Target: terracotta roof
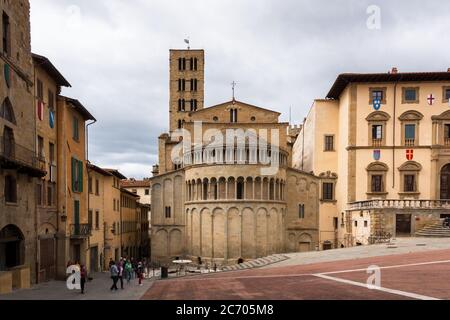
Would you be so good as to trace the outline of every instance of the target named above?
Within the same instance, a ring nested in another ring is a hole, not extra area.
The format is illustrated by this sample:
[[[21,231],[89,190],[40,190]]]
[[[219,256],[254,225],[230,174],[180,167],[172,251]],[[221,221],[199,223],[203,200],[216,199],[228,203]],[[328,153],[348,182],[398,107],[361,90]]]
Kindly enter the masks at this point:
[[[59,97],[65,100],[69,103],[83,116],[85,120],[91,120],[96,121],[96,120],[84,106],[76,99],[71,98],[60,95],[59,96]]]
[[[131,180],[125,180],[121,181],[121,187],[125,188],[140,187],[150,187],[150,180],[133,180],[129,179]]]
[[[250,107],[276,114],[281,115],[281,113],[268,109],[260,107],[246,103],[236,100],[232,100],[212,106],[197,110],[198,111],[192,111],[188,113],[190,114],[194,114],[203,112],[208,111],[214,108],[221,107],[232,104],[240,104],[244,106]]]
[[[140,196],[138,196],[138,195],[123,188],[120,188],[120,191],[136,198],[140,198]]]
[[[92,164],[87,164],[88,168],[101,174],[105,176],[111,176],[113,175],[109,172],[97,166]]]
[[[450,81],[450,72],[417,72],[415,73],[370,73],[366,74],[348,73],[340,74],[325,98],[338,100],[341,94],[350,83],[375,83],[398,82],[413,82],[436,81]]]
[[[102,170],[104,170],[115,176],[120,179],[123,180],[127,179],[127,177],[125,176],[116,169],[109,169],[105,168]]]
[[[51,62],[49,59],[43,56],[36,54],[32,53],[33,62],[38,66],[42,67],[56,82],[59,86],[71,87],[71,85]]]

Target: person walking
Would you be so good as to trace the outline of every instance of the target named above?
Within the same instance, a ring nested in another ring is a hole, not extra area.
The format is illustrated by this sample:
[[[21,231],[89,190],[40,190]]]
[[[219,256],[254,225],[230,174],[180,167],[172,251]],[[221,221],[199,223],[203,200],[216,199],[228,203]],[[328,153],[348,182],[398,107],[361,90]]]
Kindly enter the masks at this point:
[[[128,285],[130,283],[133,271],[133,268],[131,263],[128,259],[125,265],[125,272]]]
[[[113,280],[113,285],[112,285],[110,290],[112,291],[113,290],[117,291],[118,290],[117,286],[118,276],[119,272],[116,264],[112,264],[110,268],[111,279]]]
[[[84,294],[86,281],[87,279],[87,270],[85,266],[83,265],[81,265],[80,270],[80,280],[81,290],[81,294]]]
[[[124,289],[123,284],[123,272],[124,268],[123,265],[123,261],[120,261],[117,266],[118,268],[118,279],[120,282],[121,287],[122,291]]]
[[[143,284],[142,283],[144,270],[142,262],[139,262],[137,268],[137,274],[139,281],[139,286],[143,286]]]

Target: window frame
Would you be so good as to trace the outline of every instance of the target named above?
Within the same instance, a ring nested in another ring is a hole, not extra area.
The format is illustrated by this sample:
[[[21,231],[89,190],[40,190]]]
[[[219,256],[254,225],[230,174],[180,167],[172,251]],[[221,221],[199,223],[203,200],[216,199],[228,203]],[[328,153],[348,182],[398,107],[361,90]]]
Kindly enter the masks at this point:
[[[386,92],[387,94],[387,87],[370,87],[369,90],[369,105],[373,105],[373,100],[374,100],[373,96],[373,92],[377,91],[381,91],[383,94],[383,99],[381,100],[381,104],[384,105],[387,103]]]
[[[400,173],[400,188],[398,193],[401,197],[404,196],[414,196],[417,198],[420,194],[420,173],[423,167],[418,162],[412,161],[407,161],[401,165],[398,169]],[[405,184],[405,176],[410,175],[415,175],[415,191],[406,191]]]
[[[444,103],[448,103],[449,102],[449,98],[447,98],[447,90],[450,94],[450,86],[443,86],[442,89],[443,94],[442,98],[442,102]]]
[[[326,152],[335,152],[335,135],[333,134],[325,134],[324,137],[324,146],[323,151]],[[331,148],[328,148],[328,146],[327,139],[331,139]]]
[[[402,104],[419,104],[420,102],[420,87],[402,87]],[[406,92],[410,90],[414,90],[415,92],[415,100],[407,100],[406,97]]]
[[[367,196],[374,196],[378,197],[381,196],[385,196],[389,193],[386,190],[386,181],[387,173],[389,170],[388,166],[385,163],[378,161],[370,163],[366,168],[367,174],[367,193],[366,191]],[[372,177],[375,176],[382,176],[381,185],[381,191],[373,191],[372,186],[372,181],[373,183]]]
[[[18,188],[17,177],[11,174],[5,174],[4,177],[4,191],[5,203],[8,205],[13,204],[17,204],[18,202]],[[7,187],[9,187],[8,191]]]

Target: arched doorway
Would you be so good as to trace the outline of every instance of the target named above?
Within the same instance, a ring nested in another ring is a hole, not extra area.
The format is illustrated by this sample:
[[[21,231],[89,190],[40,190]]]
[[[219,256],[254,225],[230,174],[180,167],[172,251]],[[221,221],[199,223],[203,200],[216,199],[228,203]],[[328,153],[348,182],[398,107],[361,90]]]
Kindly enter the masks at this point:
[[[22,265],[24,261],[24,237],[20,229],[14,225],[9,225],[0,230],[0,271]]]
[[[450,199],[450,164],[446,164],[441,170],[440,179],[440,199]]]

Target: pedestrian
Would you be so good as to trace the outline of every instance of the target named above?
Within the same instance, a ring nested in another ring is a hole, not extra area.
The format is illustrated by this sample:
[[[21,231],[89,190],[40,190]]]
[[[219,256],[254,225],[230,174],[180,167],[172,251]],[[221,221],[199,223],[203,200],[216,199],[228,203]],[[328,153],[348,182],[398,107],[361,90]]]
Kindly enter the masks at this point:
[[[135,275],[135,262],[133,257],[131,257],[130,262],[131,262],[132,270],[131,275],[131,279],[134,279]]]
[[[115,264],[115,263],[111,257],[109,263],[109,268],[111,268],[111,266]]]
[[[215,262],[214,265],[214,272],[217,272],[217,266]]]
[[[81,290],[81,294],[84,294],[85,289],[85,285],[87,277],[87,270],[85,266],[83,265],[81,265],[80,270],[80,280]]]
[[[137,274],[139,281],[139,286],[143,286],[142,282],[143,278],[143,271],[144,273],[142,262],[139,262],[137,268]]]
[[[121,287],[122,291],[124,289],[123,284],[123,269],[124,271],[123,263],[124,262],[120,261],[117,266],[118,270],[118,278],[120,282]]]
[[[128,285],[129,284],[131,280],[131,278],[133,271],[132,265],[130,261],[128,260],[125,265],[125,272],[127,280]]]
[[[112,285],[110,290],[118,290],[117,286],[118,278],[118,274],[119,272],[116,264],[112,264],[110,268],[111,279],[113,280],[113,285]]]

